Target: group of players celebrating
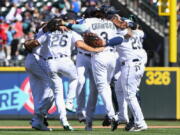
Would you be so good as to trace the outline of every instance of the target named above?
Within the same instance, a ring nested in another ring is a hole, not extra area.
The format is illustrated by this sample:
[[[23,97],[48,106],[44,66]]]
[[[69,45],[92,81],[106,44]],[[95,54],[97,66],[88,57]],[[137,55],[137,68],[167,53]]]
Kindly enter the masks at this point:
[[[75,98],[77,101],[77,105],[76,112],[78,120],[85,123],[85,130],[92,131],[93,121],[93,116],[96,106],[98,94],[100,95],[104,104],[106,116],[102,124],[104,126],[111,126],[111,130],[113,131],[117,129],[119,124],[126,124],[125,130],[130,131],[140,131],[148,129],[137,97],[138,90],[144,71],[147,60],[147,55],[142,45],[144,33],[139,25],[133,17],[129,18],[120,17],[117,10],[113,7],[109,5],[103,5],[99,8],[93,7],[88,7],[87,9],[82,15],[81,19],[77,18],[76,14],[72,12],[68,12],[67,14],[55,18],[46,23],[43,23],[38,29],[34,39],[28,40],[23,44],[29,52],[25,62],[25,66],[30,78],[30,84],[34,101],[34,115],[31,122],[32,128],[45,131],[51,131],[52,129],[47,127],[48,125],[46,119],[49,110],[54,102],[55,102],[60,122],[64,128],[64,130],[71,131],[73,130],[67,119],[66,110],[74,111],[73,104]],[[89,32],[94,33],[103,40],[98,47],[86,42],[83,38],[83,34]],[[69,87],[66,102],[64,100],[63,86],[62,79],[65,75],[69,80]],[[90,81],[90,91],[87,104],[85,102],[85,83],[87,76]],[[112,97],[112,90],[110,85],[113,81],[114,85],[114,89],[117,100],[118,110],[114,108]],[[75,64],[71,58],[72,51],[75,47],[77,50],[77,54]],[[134,118],[129,120],[128,111],[128,107],[133,117]]]

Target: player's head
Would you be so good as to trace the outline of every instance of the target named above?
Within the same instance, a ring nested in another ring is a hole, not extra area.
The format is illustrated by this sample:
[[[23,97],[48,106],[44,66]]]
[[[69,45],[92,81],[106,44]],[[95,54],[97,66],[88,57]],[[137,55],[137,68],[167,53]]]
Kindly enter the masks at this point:
[[[76,13],[72,11],[67,11],[69,12],[64,15],[62,15],[63,20],[69,22],[70,23],[74,23],[72,24],[76,23],[76,21],[78,17]]]
[[[101,13],[103,13],[106,19],[111,19],[111,18],[113,15],[118,13],[120,11],[117,10],[112,6],[105,4],[106,5],[102,5],[99,9]]]
[[[132,29],[133,30],[137,29],[137,24],[131,20],[126,18],[125,17],[123,21],[125,21],[127,23],[128,27]]]
[[[58,30],[60,25],[61,25],[61,18],[54,18],[52,19],[47,23],[46,27],[48,30],[48,31],[52,32]]]
[[[85,18],[89,18],[94,17],[94,13],[98,10],[95,6],[88,6],[90,7],[86,7],[88,8],[83,12],[81,16]]]
[[[134,25],[133,29],[141,29],[142,31],[142,28],[139,24],[137,16],[131,14],[129,17],[129,20],[133,21]]]

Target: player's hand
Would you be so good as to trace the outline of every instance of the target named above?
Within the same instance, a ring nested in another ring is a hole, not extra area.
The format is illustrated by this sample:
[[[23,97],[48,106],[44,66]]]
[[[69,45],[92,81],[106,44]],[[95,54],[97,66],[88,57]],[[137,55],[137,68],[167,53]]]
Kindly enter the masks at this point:
[[[68,23],[63,20],[61,20],[61,24],[65,26],[68,25],[66,24]]]
[[[107,43],[104,39],[102,42],[102,46],[106,46]]]
[[[97,47],[96,49],[95,47],[95,52],[101,52],[106,48],[104,47]]]

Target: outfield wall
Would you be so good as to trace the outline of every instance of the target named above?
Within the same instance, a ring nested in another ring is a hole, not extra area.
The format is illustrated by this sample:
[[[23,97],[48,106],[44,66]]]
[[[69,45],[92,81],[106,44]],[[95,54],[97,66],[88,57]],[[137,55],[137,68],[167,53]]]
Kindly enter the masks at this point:
[[[146,68],[146,71],[143,77],[142,82],[140,86],[140,90],[142,102],[142,108],[146,119],[180,119],[180,79],[180,68],[155,68]],[[28,76],[23,67],[0,67],[0,119],[9,119],[13,118],[24,119],[32,117],[33,111],[34,111],[33,102]],[[98,97],[98,101],[95,116],[103,118],[105,112],[102,101],[100,97]],[[66,100],[66,95],[68,88],[68,79],[64,77],[63,81],[64,89],[64,96]],[[49,112],[51,114],[50,117],[55,118],[57,117],[56,107],[53,105]],[[87,78],[85,87],[87,92],[86,93],[86,100],[87,102],[87,97],[89,93],[89,81]],[[75,118],[75,113],[68,113],[69,118]]]

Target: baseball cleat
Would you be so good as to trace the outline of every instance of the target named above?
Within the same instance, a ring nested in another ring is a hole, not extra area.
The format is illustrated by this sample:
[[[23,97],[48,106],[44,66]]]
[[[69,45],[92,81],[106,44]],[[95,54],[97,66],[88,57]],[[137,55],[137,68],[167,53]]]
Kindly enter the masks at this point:
[[[44,118],[43,122],[45,126],[49,126],[47,119],[48,118]],[[34,120],[35,119],[31,119],[29,122],[30,125],[32,125],[32,124]]]
[[[44,121],[43,122],[45,126],[49,126],[49,124],[46,117],[45,119],[44,117]]]
[[[117,129],[119,124],[119,121],[114,119],[114,117],[111,121],[111,131],[113,131]]]
[[[111,121],[109,117],[108,117],[106,114],[102,123],[102,126],[110,126],[111,125]]]
[[[32,128],[37,129],[35,130],[46,131],[52,131],[52,128],[49,128],[44,125],[44,124],[37,123],[33,124],[32,122]]]
[[[87,124],[86,122],[85,130],[88,131],[92,131],[92,122],[88,122]]]
[[[65,106],[66,106],[66,109],[67,111],[75,113],[76,112],[76,108],[75,110],[73,103],[69,102],[67,102]]]
[[[74,129],[69,125],[64,125],[63,127],[65,131],[73,131]]]
[[[134,126],[134,122],[130,122],[126,124],[124,129],[127,131],[128,131]]]
[[[148,127],[146,123],[142,125],[138,125],[140,126],[133,124],[135,125],[131,127],[128,131],[133,132],[143,131],[148,129]]]

